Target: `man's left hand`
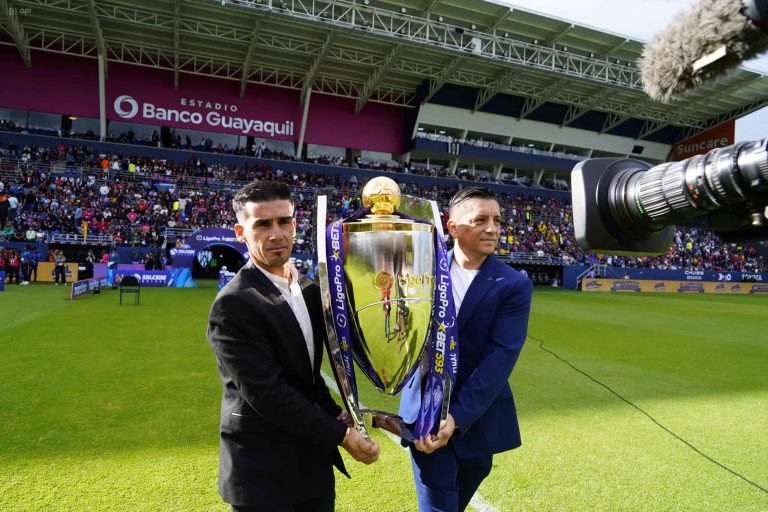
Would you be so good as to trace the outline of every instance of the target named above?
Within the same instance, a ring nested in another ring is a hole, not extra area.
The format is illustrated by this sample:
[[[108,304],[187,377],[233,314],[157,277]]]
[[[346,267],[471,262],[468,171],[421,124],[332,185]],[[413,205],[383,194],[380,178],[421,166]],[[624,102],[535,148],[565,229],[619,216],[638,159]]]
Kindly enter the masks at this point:
[[[448,413],[446,420],[441,423],[440,428],[436,435],[430,434],[422,439],[414,442],[416,449],[427,454],[431,453],[447,444],[456,427],[455,421],[452,415]]]

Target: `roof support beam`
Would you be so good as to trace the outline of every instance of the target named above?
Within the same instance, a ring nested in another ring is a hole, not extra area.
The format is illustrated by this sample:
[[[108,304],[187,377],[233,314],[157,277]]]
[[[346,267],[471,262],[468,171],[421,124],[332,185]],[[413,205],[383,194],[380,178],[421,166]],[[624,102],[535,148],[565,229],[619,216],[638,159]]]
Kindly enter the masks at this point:
[[[600,88],[596,93],[589,97],[584,106],[579,107],[573,106],[569,106],[566,115],[561,124],[561,127],[567,126],[591,111],[593,107],[601,102],[606,97],[612,93],[611,88]]]
[[[560,85],[559,80],[554,80],[545,87],[538,98],[530,97],[526,99],[518,119],[522,119],[526,117],[545,103],[550,100],[551,95],[557,90]]]
[[[252,30],[251,37],[245,61],[243,65],[243,68],[240,87],[240,99],[244,98],[245,91],[256,51],[257,42],[260,31],[262,16],[258,16],[254,21],[254,25]]]
[[[422,16],[427,16],[431,14],[434,9],[440,1],[441,0],[431,0],[431,1],[425,8],[422,12]]]
[[[575,24],[571,24],[563,30],[557,35],[548,42],[553,45],[559,42],[570,32],[575,28]]]
[[[736,90],[745,88],[754,83],[764,79],[764,75],[758,75],[750,80],[744,81],[737,79],[733,85],[721,90],[713,90],[704,97],[699,97],[686,101],[680,105],[680,108],[674,113],[677,115],[687,115],[691,113],[695,113],[703,103],[706,103],[710,98],[721,97],[726,97]]]
[[[515,76],[521,72],[516,69],[512,69],[505,72],[497,77],[497,79],[492,83],[490,87],[484,90],[480,91],[477,97],[475,105],[472,111],[473,113],[477,111],[485,105],[495,96],[501,91],[507,88]]]
[[[498,180],[503,169],[504,164],[503,163],[499,163],[499,164],[493,166],[492,177],[493,182]]]
[[[389,49],[391,50],[380,65],[367,80],[363,89],[360,95],[357,99],[355,109],[355,114],[359,114],[373,93],[380,84],[382,79],[391,69],[393,63],[399,56],[402,50],[402,45],[398,44]]]
[[[448,173],[451,176],[455,176],[457,168],[459,163],[459,160],[460,159],[457,158],[450,160],[449,166]]]
[[[602,57],[606,57],[606,58],[611,56],[617,51],[620,49],[626,44],[630,42],[629,39],[624,39],[626,40],[621,41],[613,46],[608,48],[600,54]]]
[[[501,24],[505,22],[512,13],[513,9],[505,9],[504,13],[499,16],[487,29],[491,32],[495,32]]]
[[[627,121],[632,117],[618,114],[609,113],[607,117],[604,122],[603,127],[600,133],[602,134],[606,133],[614,128]]]
[[[314,82],[319,72],[319,70],[334,41],[336,33],[335,31],[330,31],[326,37],[320,52],[316,57],[306,75],[301,96],[301,105],[304,105]]]
[[[746,105],[712,118],[708,120],[702,128],[689,127],[684,130],[683,135],[680,140],[683,140],[697,135],[728,121],[740,118],[768,106],[768,96]]]
[[[441,73],[436,78],[429,81],[430,86],[430,90],[422,101],[422,104],[427,103],[439,90],[455,72],[464,61],[464,57],[454,57],[443,69]]]
[[[31,54],[29,44],[29,40],[25,30],[19,18],[19,13],[17,8],[10,6],[7,0],[0,0],[0,17],[6,26],[6,30],[13,40],[17,48],[26,67],[31,69]]]
[[[179,81],[179,30],[180,8],[180,4],[181,0],[174,0],[174,15],[173,38],[174,66],[174,89],[178,91]]]
[[[640,132],[637,138],[640,139],[644,138],[670,125],[666,122],[650,121],[644,121],[641,128]]]
[[[101,25],[96,11],[95,0],[89,0],[87,4],[91,26],[93,30],[97,48],[98,49],[98,53],[104,56],[104,73],[105,77],[108,76],[107,62],[106,60],[107,54],[105,42],[103,37]]]
[[[602,129],[600,133],[603,134],[631,119],[636,116],[636,113],[640,112],[644,106],[645,106],[653,101],[649,98],[645,98],[636,103],[629,112],[622,114],[609,113],[609,114],[605,121]],[[665,121],[665,125],[670,123]],[[651,122],[656,122],[655,120],[651,120]]]

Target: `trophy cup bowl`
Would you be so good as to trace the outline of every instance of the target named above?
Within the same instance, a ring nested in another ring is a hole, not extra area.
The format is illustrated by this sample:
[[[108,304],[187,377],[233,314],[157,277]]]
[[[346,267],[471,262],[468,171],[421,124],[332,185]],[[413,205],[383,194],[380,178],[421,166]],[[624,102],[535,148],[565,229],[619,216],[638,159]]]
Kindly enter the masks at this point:
[[[379,391],[392,395],[398,393],[417,368],[428,338],[431,316],[434,285],[434,257],[433,226],[401,219],[395,216],[371,215],[366,218],[343,225],[344,263],[347,280],[347,293],[355,336],[351,345],[355,360],[366,376]]]

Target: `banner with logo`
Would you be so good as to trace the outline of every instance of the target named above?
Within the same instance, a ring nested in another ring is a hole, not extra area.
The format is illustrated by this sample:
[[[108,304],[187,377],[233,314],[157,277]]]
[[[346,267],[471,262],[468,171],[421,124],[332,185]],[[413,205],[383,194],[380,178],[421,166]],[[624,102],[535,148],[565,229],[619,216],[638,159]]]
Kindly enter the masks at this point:
[[[181,73],[178,90],[173,87],[173,72],[112,62],[109,66],[109,78],[106,83],[106,115],[108,120],[155,126],[159,134],[161,126],[253,137],[297,141],[303,114],[300,98],[301,91],[248,83],[244,98],[240,97],[240,80],[231,80]],[[32,51],[33,66],[27,69],[14,47],[0,46],[0,59],[5,64],[0,79],[3,92],[2,107],[99,119],[98,67],[95,59]],[[347,147],[398,154],[403,153],[403,133],[406,108],[369,101],[360,113],[355,114],[355,99],[313,93],[310,100],[305,137],[305,143]],[[135,134],[146,139],[151,137],[151,133],[138,127]],[[199,139],[191,141],[195,145],[200,143]]]
[[[55,277],[54,270],[55,264],[51,262],[40,262],[38,265],[38,282],[54,282]],[[73,262],[65,262],[65,274],[67,283],[71,283],[77,281],[79,275],[78,264]]]
[[[672,148],[672,159],[679,161],[697,155],[706,153],[716,148],[729,146],[735,143],[735,120],[731,120],[705,132],[680,142],[674,144]]]
[[[201,230],[190,235],[181,243],[169,250],[172,260],[172,268],[187,268],[191,267],[198,253],[208,247],[214,245],[223,245],[233,248],[247,260],[247,246],[243,243],[237,241],[233,230],[220,228]],[[198,260],[203,267],[203,261]]]
[[[667,293],[695,293],[738,294],[768,294],[768,284],[757,282],[723,282],[702,281],[698,282],[686,281],[651,280],[616,279],[594,278],[596,279],[583,279],[581,290],[587,292],[633,293],[640,292]]]
[[[73,300],[77,297],[91,292],[100,291],[109,287],[107,276],[106,277],[93,278],[80,281],[73,283],[70,289],[71,290],[70,299]]]
[[[279,118],[263,112],[250,114],[240,111],[239,105],[224,103],[214,100],[185,98],[180,93],[178,98],[170,100],[155,100],[137,95],[121,94],[114,97],[108,105],[108,115],[109,119],[137,122],[143,124],[158,124],[201,131],[209,131],[264,138],[272,138],[293,140],[297,132],[295,118]]]
[[[167,287],[171,279],[169,279],[171,272],[155,270],[151,271],[147,270],[117,270],[115,272],[114,279],[115,285],[119,285],[123,278],[128,275],[136,277],[142,286],[155,287]]]

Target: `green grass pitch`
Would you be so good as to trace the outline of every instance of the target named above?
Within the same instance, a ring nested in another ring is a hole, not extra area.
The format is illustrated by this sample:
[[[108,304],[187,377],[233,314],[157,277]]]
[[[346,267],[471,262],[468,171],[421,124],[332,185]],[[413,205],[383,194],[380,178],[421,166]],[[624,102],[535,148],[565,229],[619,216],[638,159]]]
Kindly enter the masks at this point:
[[[768,297],[697,295],[594,294],[536,289],[528,340],[511,379],[521,423],[523,447],[495,457],[493,472],[478,492],[497,511],[768,511],[768,479]],[[216,292],[212,283],[198,289],[142,289],[141,304],[118,306],[118,293],[112,290],[68,301],[69,289],[42,284],[25,287],[11,286],[0,294],[0,511],[228,511],[216,492],[220,387],[213,357],[204,336],[208,308]],[[380,432],[373,431],[383,448],[380,463],[365,467],[346,458],[354,479],[337,478],[337,511],[414,511],[415,498],[407,453]],[[652,416],[654,420],[711,458],[741,475],[735,475],[702,456],[616,395],[540,347],[550,350]],[[363,389],[362,401],[375,404],[379,397]]]

